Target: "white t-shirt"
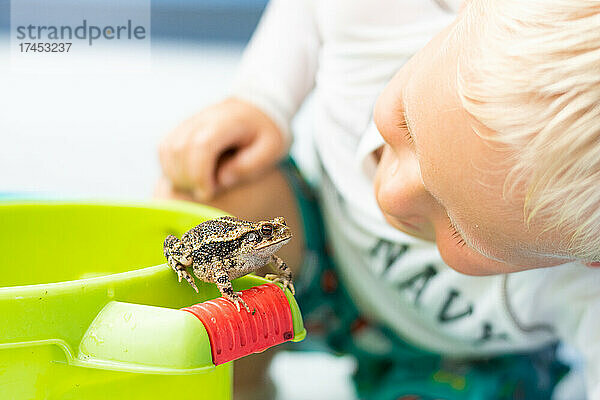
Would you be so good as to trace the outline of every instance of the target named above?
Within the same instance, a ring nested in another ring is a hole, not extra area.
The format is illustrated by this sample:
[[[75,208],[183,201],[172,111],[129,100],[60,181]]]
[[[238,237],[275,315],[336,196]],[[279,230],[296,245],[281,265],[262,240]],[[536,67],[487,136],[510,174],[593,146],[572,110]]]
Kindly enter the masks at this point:
[[[480,356],[537,348],[559,339],[577,348],[586,360],[586,390],[589,399],[600,399],[600,329],[596,329],[596,317],[600,317],[600,272],[576,263],[506,275],[475,277],[460,274],[444,264],[435,245],[404,234],[386,223],[374,199],[372,177],[375,165],[370,153],[384,142],[372,123],[372,109],[379,93],[397,70],[438,32],[452,21],[460,0],[330,0],[326,1],[274,0],[269,5],[245,53],[233,89],[234,95],[252,102],[272,117],[286,135],[293,117],[309,92],[314,91],[314,143],[324,172],[320,187],[327,232],[341,276],[358,306],[375,320],[385,324],[405,340],[424,348],[457,356]]]

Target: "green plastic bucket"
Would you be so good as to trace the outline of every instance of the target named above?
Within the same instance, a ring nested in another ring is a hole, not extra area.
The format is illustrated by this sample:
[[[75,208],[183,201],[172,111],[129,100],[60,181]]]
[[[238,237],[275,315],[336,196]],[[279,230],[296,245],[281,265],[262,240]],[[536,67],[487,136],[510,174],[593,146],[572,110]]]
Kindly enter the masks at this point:
[[[214,366],[211,357],[211,345],[206,331],[198,319],[181,308],[221,296],[215,286],[198,281],[199,295],[186,284],[179,283],[175,273],[163,263],[162,242],[168,234],[180,235],[196,224],[224,214],[212,208],[180,202],[133,204],[108,204],[41,202],[3,202],[0,208],[0,399],[232,399],[232,362]],[[293,318],[294,341],[301,340],[305,332],[297,305],[290,293],[286,291]],[[233,282],[235,290],[243,290],[265,283],[263,278],[247,276]]]

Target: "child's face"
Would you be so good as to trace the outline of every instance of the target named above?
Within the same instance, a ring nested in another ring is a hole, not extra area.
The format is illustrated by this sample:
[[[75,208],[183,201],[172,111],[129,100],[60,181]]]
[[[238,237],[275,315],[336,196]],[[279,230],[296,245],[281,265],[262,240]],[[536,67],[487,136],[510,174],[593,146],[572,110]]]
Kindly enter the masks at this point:
[[[511,198],[502,198],[503,186],[509,167],[506,150],[495,144],[483,140],[473,131],[473,123],[483,135],[495,135],[468,115],[457,96],[456,77],[457,56],[459,49],[456,37],[449,38],[450,27],[442,32],[397,73],[378,99],[375,111],[375,121],[380,132],[387,143],[381,156],[375,181],[376,196],[382,210],[390,223],[406,233],[436,242],[442,256],[447,264],[460,272],[479,275],[509,272],[561,264],[572,260],[556,256],[559,237],[555,232],[544,232],[534,224],[527,229],[523,216],[523,196],[517,194]],[[468,45],[468,36],[461,36],[462,46]],[[456,233],[451,225],[451,219],[457,228]]]

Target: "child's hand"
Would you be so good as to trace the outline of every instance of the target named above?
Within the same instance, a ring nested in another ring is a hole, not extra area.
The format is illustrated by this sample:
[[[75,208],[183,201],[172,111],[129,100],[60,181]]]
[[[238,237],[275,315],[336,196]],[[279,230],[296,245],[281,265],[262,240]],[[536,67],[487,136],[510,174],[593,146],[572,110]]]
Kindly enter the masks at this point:
[[[210,199],[221,190],[258,175],[276,163],[287,151],[287,141],[273,121],[259,109],[244,101],[232,97],[205,109],[188,119],[165,137],[160,146],[160,161],[165,175],[177,190],[191,192],[195,200],[205,201]]]

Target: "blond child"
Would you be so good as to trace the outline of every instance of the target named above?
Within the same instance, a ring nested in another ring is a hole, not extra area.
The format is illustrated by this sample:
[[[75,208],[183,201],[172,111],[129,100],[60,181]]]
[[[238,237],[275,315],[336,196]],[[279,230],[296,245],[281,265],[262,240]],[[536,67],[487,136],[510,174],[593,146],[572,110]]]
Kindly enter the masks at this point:
[[[380,97],[374,110],[375,127],[368,122],[377,91],[418,44],[414,37],[425,37],[449,17],[439,5],[420,24],[409,25],[406,10],[424,7],[424,2],[281,3],[272,6],[246,54],[233,98],[198,115],[170,136],[161,149],[161,160],[167,177],[158,190],[167,197],[192,190],[198,200],[210,200],[246,217],[275,213],[286,206],[305,240],[289,252],[294,265],[304,258],[318,261],[319,268],[304,268],[299,279],[307,281],[302,310],[335,350],[349,352],[357,356],[356,386],[362,398],[395,399],[404,396],[453,399],[549,398],[565,369],[553,359],[553,345],[561,339],[579,349],[585,358],[587,398],[600,398],[599,338],[594,325],[600,309],[600,271],[584,266],[599,262],[599,151],[600,11],[597,1],[472,0],[458,17],[395,75]],[[307,223],[306,200],[298,200],[300,215],[288,204],[300,195],[287,172],[269,170],[285,153],[291,117],[316,80],[315,145],[322,172],[317,188],[331,260],[314,244],[315,228]]]

